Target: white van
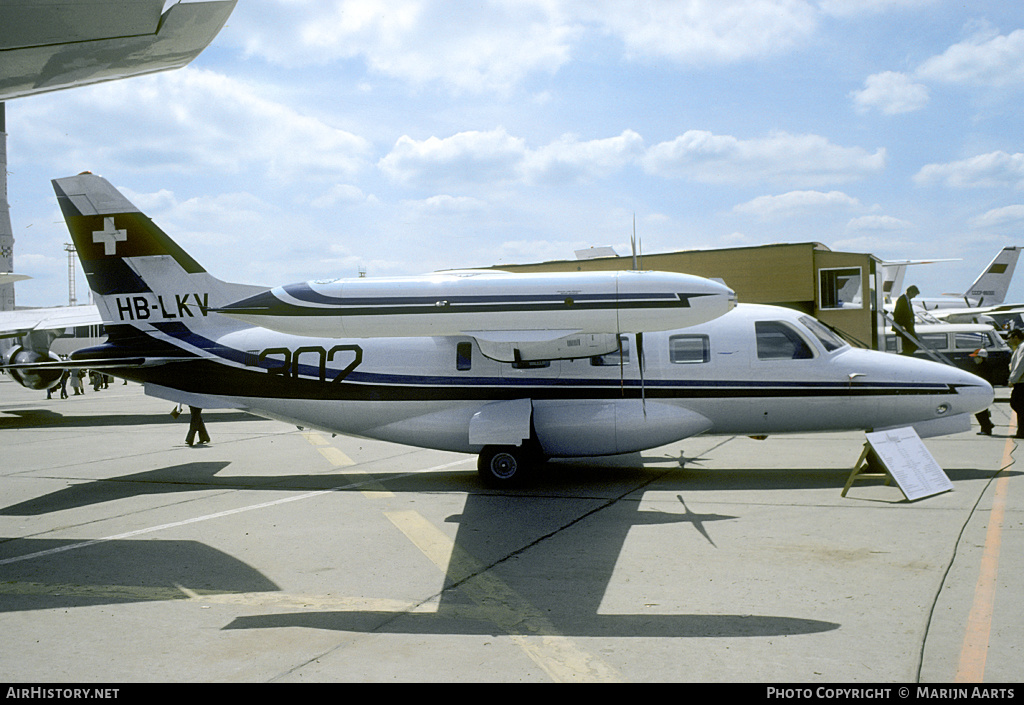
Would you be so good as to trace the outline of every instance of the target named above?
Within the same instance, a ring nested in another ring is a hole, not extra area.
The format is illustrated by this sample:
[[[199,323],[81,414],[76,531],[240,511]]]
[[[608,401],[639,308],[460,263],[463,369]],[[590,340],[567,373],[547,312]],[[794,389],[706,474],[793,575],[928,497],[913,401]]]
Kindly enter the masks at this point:
[[[984,348],[988,354],[988,363],[993,373],[993,384],[1005,385],[1007,381],[1010,356],[1012,352],[999,334],[991,325],[971,324],[946,324],[942,323],[915,325],[916,336],[926,348],[943,356],[959,368],[977,373],[978,365],[973,354]],[[899,338],[890,327],[886,329],[886,352],[899,352]],[[913,356],[928,359],[934,359],[924,350],[917,350]]]

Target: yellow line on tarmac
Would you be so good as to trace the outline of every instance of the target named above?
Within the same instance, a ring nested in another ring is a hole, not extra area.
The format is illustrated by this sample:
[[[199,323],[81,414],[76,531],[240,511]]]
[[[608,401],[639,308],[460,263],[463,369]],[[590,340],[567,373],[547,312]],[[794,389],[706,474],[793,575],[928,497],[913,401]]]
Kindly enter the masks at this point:
[[[177,584],[170,586],[88,585],[65,583],[15,582],[0,582],[0,595],[15,596],[101,600],[105,602],[130,601],[135,602],[185,600],[203,604],[261,606],[278,609],[352,611],[409,612],[434,612],[437,605],[429,603],[420,605],[412,602],[382,598],[352,597],[329,595],[290,594],[277,592],[241,592],[193,589]]]
[[[484,568],[479,562],[415,510],[385,512],[386,516],[454,583],[478,605],[478,611],[471,614],[473,618],[492,622],[508,633],[514,642],[556,682],[619,682],[621,678],[617,671],[599,658],[580,649],[572,640],[559,634],[545,616],[506,584]],[[356,464],[321,435],[307,432],[303,434],[333,465],[346,467]],[[361,490],[368,498],[381,499],[395,496],[369,474],[349,467],[345,473],[366,478],[362,485],[370,488]],[[463,459],[426,470],[428,472],[469,462]],[[448,616],[458,616],[446,608]],[[462,609],[457,613],[464,616],[467,610]]]
[[[994,607],[1001,537],[1009,480],[1005,474],[996,480],[994,495],[974,598],[968,618],[966,632],[954,682],[983,682]],[[1013,462],[1011,454],[1015,446],[1014,438],[1008,438],[1004,450],[1001,468],[1006,468]],[[1016,419],[1011,415],[1010,429],[1016,428]]]
[[[352,468],[357,463],[341,450],[334,446],[322,435],[316,432],[302,432],[303,437],[315,447],[322,456],[330,462],[332,466],[342,468],[350,468],[345,471],[346,474],[355,477],[363,478],[363,488],[359,490],[368,498],[386,498],[393,497],[393,493],[388,490],[378,481],[364,471]]]
[[[571,639],[558,634],[555,628],[543,614],[507,585],[416,511],[407,510],[384,513],[438,568],[446,572],[449,582],[460,583],[458,587],[480,607],[478,618],[489,620],[508,633],[516,644],[556,682],[619,682],[621,678],[617,671],[598,657],[581,650]]]

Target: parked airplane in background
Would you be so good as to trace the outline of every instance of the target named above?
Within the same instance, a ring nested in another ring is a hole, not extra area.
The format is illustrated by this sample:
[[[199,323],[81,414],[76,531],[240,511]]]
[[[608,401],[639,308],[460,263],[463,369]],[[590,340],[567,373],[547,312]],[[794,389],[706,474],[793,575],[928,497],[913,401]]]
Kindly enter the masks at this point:
[[[949,294],[941,298],[925,298],[917,297],[912,301],[915,307],[931,311],[935,316],[945,309],[962,311],[963,310],[1003,304],[1014,274],[1015,269],[1022,247],[1004,247],[962,295]],[[902,290],[897,290],[894,295],[898,297]]]
[[[0,344],[10,344],[11,339],[21,338],[7,349],[0,349],[3,364],[24,364],[50,360],[58,362],[59,358],[51,349],[54,341],[70,328],[102,325],[103,321],[95,304],[63,307],[22,309],[13,311],[0,311]],[[29,368],[23,371],[13,367],[10,371],[11,376],[27,388],[40,390],[50,388],[56,383],[52,374],[36,374]]]
[[[891,306],[895,304],[895,300],[904,292],[903,284],[908,265],[934,264],[939,262],[960,261],[957,259],[931,259],[929,260],[895,260],[883,261],[881,265],[883,273],[883,283],[882,287],[884,298],[884,303]]]
[[[1004,303],[1021,249],[1020,247],[1006,247],[998,254],[977,279],[959,299],[953,297],[925,299],[918,297],[913,300],[915,310],[928,312],[918,318],[926,321],[929,315],[933,321],[954,324],[981,324],[990,325],[1001,331],[1019,323],[1021,314],[1024,314],[1024,303]]]
[[[500,485],[516,483],[540,458],[594,456],[640,451],[703,433],[745,435],[915,426],[921,436],[968,430],[971,415],[993,402],[992,387],[978,377],[942,364],[849,347],[813,318],[788,309],[766,306],[731,306],[732,292],[716,282],[680,275],[651,274],[653,286],[636,298],[610,299],[593,280],[557,274],[545,295],[539,279],[507,298],[480,291],[461,299],[462,290],[429,275],[411,288],[396,282],[389,292],[368,281],[369,299],[350,281],[339,292],[314,282],[268,291],[216,280],[102,177],[86,174],[53,181],[55,190],[109,335],[108,343],[73,354],[74,365],[97,368],[144,384],[147,394],[205,408],[233,408],[306,427],[424,447],[479,454],[478,470],[486,481]],[[517,331],[533,343],[521,312],[535,306],[534,326],[579,327],[581,336],[614,334],[614,351],[570,357],[572,334],[558,339],[562,359],[500,361],[487,356],[487,332],[497,332],[505,342]],[[319,318],[318,338],[279,332],[228,317],[221,310],[277,306],[283,291],[296,297],[291,315],[310,305]],[[345,326],[365,321],[382,327],[394,315],[396,337],[337,338],[325,331],[322,305]],[[438,322],[439,330],[419,329],[418,316]],[[689,327],[660,331],[659,319],[678,327],[681,315]],[[645,273],[628,273],[618,283],[644,281]],[[501,286],[514,290],[512,275],[501,274]],[[488,282],[489,273],[479,272],[475,281]],[[704,308],[686,308],[683,302],[700,302]],[[598,319],[614,311],[611,324]],[[589,319],[585,303],[599,314]]]

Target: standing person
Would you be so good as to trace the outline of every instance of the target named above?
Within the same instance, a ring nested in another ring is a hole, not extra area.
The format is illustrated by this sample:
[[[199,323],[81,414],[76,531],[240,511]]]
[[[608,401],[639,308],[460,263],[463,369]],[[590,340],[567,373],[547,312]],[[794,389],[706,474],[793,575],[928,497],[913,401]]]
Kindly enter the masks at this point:
[[[1011,357],[1008,384],[1011,388],[1010,406],[1017,416],[1017,429],[1015,437],[1019,439],[1024,437],[1024,386],[1024,348],[1020,347],[1024,339],[1024,332],[1019,329],[1014,329],[1008,334],[1007,341],[1013,352]]]
[[[991,384],[993,384],[994,375],[989,362],[987,349],[981,348],[970,354],[975,363],[974,373]],[[991,436],[994,426],[991,417],[991,412],[988,408],[975,415],[976,419],[981,427],[978,435],[984,435]]]
[[[60,390],[60,399],[68,399],[67,387],[67,383],[70,376],[70,372],[68,369],[64,369],[61,375],[59,384]]]
[[[72,370],[70,374],[70,380],[74,395],[79,395],[83,394],[82,383],[82,379],[83,371],[79,369],[80,370]]]
[[[916,339],[915,320],[911,299],[918,295],[919,291],[915,285],[911,285],[898,299],[895,306],[893,317],[894,322]],[[919,347],[912,338],[905,335],[903,331],[897,330],[897,334],[902,342],[900,353],[902,355],[912,356]]]
[[[210,443],[210,438],[207,432],[202,416],[202,409],[189,405],[190,415],[190,424],[186,439],[187,445],[192,446],[197,432],[199,437],[199,444]]]

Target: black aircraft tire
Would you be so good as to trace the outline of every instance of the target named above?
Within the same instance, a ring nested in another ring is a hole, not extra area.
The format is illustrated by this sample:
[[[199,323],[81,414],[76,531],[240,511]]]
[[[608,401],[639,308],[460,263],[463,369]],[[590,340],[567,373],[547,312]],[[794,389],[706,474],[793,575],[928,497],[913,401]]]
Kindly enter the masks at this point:
[[[513,487],[521,485],[528,475],[532,465],[532,457],[524,448],[512,446],[486,446],[479,455],[477,467],[480,476],[484,483],[492,487]]]

